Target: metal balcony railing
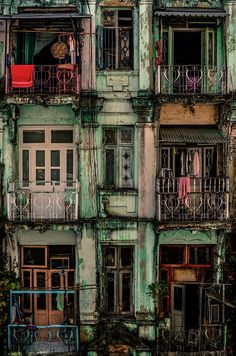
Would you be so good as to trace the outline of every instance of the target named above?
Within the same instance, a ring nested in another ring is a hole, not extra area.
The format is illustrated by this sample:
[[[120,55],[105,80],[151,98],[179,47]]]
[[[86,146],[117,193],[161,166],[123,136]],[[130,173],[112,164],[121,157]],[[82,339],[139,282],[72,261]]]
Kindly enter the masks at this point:
[[[220,324],[221,325],[211,325],[203,326],[197,329],[193,328],[189,329],[186,329],[182,327],[160,328],[159,331],[159,352],[168,352],[172,351],[185,352],[216,351],[224,350],[225,346],[224,343],[225,329],[224,325]]]
[[[229,217],[229,178],[223,178],[218,177],[214,178],[190,178],[190,191],[186,193],[183,198],[183,191],[180,192],[179,178],[157,178],[157,220],[166,222],[175,221],[187,222],[190,221],[199,221],[224,220]]]
[[[66,301],[69,295],[75,300],[76,290],[67,290],[56,289],[50,290],[39,289],[29,290],[20,290],[14,291],[10,290],[10,322],[8,325],[8,348],[10,352],[38,353],[42,352],[47,353],[59,353],[79,352],[79,332],[78,327],[75,323],[75,314],[72,319],[66,318],[66,306],[64,311],[59,311],[62,313],[63,323],[56,322],[53,324],[47,323],[48,319],[45,314],[41,320],[40,325],[34,323],[35,315],[33,314],[28,318],[24,318],[22,313],[20,311],[20,306],[24,296],[28,297],[36,301],[39,296],[43,296],[47,304],[48,304],[54,294],[57,299],[58,295]],[[12,312],[15,307],[16,313]],[[73,320],[73,324],[69,322]]]
[[[211,2],[210,2],[207,0],[192,0],[191,2],[188,0],[157,0],[157,7],[163,8],[162,7],[166,8],[171,7],[181,7],[186,8],[188,7],[193,8],[200,7],[200,8],[204,6],[204,7],[215,8],[222,8],[223,6],[223,0],[211,0]]]
[[[24,188],[22,184],[26,182],[10,182],[7,195],[8,211],[8,219],[11,221],[58,221],[56,220],[69,222],[78,219],[78,199],[79,185],[77,181],[73,182],[72,181],[66,182],[54,182],[49,181],[45,182],[41,182],[37,189],[37,182],[30,182],[28,186]]]
[[[28,88],[12,88],[12,81],[10,69],[8,69],[7,76],[6,94],[18,94],[37,95],[41,95],[45,94],[50,95],[76,94],[80,93],[81,78],[78,65],[70,64],[64,64],[60,65],[35,65],[34,69],[33,80],[33,86]]]
[[[226,94],[226,68],[223,66],[213,66],[209,67],[205,66],[181,65],[170,66],[166,65],[159,65],[156,71],[155,90],[156,94],[183,94],[187,95],[194,94]]]

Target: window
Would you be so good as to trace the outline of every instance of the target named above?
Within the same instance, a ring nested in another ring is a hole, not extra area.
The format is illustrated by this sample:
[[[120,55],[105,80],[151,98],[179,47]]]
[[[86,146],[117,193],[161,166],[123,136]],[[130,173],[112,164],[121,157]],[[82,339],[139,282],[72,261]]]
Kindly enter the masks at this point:
[[[188,266],[191,265],[212,265],[213,263],[214,255],[213,257],[214,247],[212,246],[204,246],[194,245],[196,246],[186,245],[177,246],[169,245],[161,245],[160,252],[160,261],[162,265],[174,265],[176,264]]]
[[[102,13],[102,28],[99,34],[99,42],[101,53],[101,60],[100,67],[103,69],[132,69],[133,63],[133,29],[132,10],[104,9]]]
[[[22,186],[27,187],[40,186],[46,188],[48,182],[50,185],[52,182],[56,185],[65,184],[67,187],[72,185],[73,180],[75,180],[74,153],[74,149],[73,130],[68,128],[62,129],[51,128],[43,129],[35,129],[35,130],[23,128],[21,132],[21,149],[20,154]]]
[[[161,249],[162,253],[161,254],[161,263],[164,264],[183,264],[184,260],[184,247],[179,247],[163,246]]]
[[[161,167],[161,171],[164,172],[164,170],[169,170],[168,174],[173,173],[173,177],[177,177],[189,175],[193,177],[204,177],[206,178],[215,177],[217,172],[216,161],[216,147],[212,146],[212,147],[177,147],[163,147],[161,150],[161,155],[160,159]],[[197,165],[193,162],[198,162]]]
[[[129,246],[114,246],[110,247],[104,247],[104,257],[105,279],[105,286],[104,290],[105,296],[105,308],[107,313],[116,314],[129,314],[133,312],[133,258],[134,260],[133,252],[134,254],[133,247]]]
[[[105,128],[104,131],[104,160],[105,164],[104,171],[104,182],[106,187],[111,188],[132,188],[134,184],[133,179],[133,129],[129,127],[124,127],[120,128]]]
[[[178,22],[164,19],[162,20],[163,30],[161,36],[161,48],[162,52],[161,57],[161,62],[163,65],[186,66],[199,66],[204,65],[212,67],[216,65],[217,52],[216,39],[216,29],[217,25],[215,19],[209,19],[207,23],[203,20],[195,21],[189,18],[184,19],[179,18]]]

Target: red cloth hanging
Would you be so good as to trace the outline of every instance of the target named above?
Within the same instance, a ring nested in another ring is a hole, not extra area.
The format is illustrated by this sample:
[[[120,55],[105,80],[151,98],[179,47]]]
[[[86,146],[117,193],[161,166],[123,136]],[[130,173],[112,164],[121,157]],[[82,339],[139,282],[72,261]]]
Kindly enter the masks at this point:
[[[13,65],[12,63],[11,67],[12,87],[13,88],[27,88],[32,87],[34,83],[33,80],[34,69],[34,65]]]

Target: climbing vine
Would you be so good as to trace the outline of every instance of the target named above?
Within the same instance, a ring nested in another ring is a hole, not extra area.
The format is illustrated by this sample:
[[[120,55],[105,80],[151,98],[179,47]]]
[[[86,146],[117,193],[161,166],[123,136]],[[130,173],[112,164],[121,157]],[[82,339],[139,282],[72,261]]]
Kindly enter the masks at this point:
[[[6,256],[2,256],[0,259],[0,341],[1,339],[0,346],[0,350],[5,356],[7,348],[7,325],[9,322],[9,290],[15,290],[19,288],[19,281],[13,268],[11,271],[5,269],[7,265],[8,260]]]

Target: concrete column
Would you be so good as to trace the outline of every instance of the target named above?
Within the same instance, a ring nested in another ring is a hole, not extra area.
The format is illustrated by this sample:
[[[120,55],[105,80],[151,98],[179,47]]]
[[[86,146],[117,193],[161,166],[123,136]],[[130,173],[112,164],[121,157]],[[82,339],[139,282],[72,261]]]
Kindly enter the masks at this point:
[[[139,4],[139,90],[150,90],[152,87],[153,78],[152,63],[152,1],[148,0],[142,0]]]

